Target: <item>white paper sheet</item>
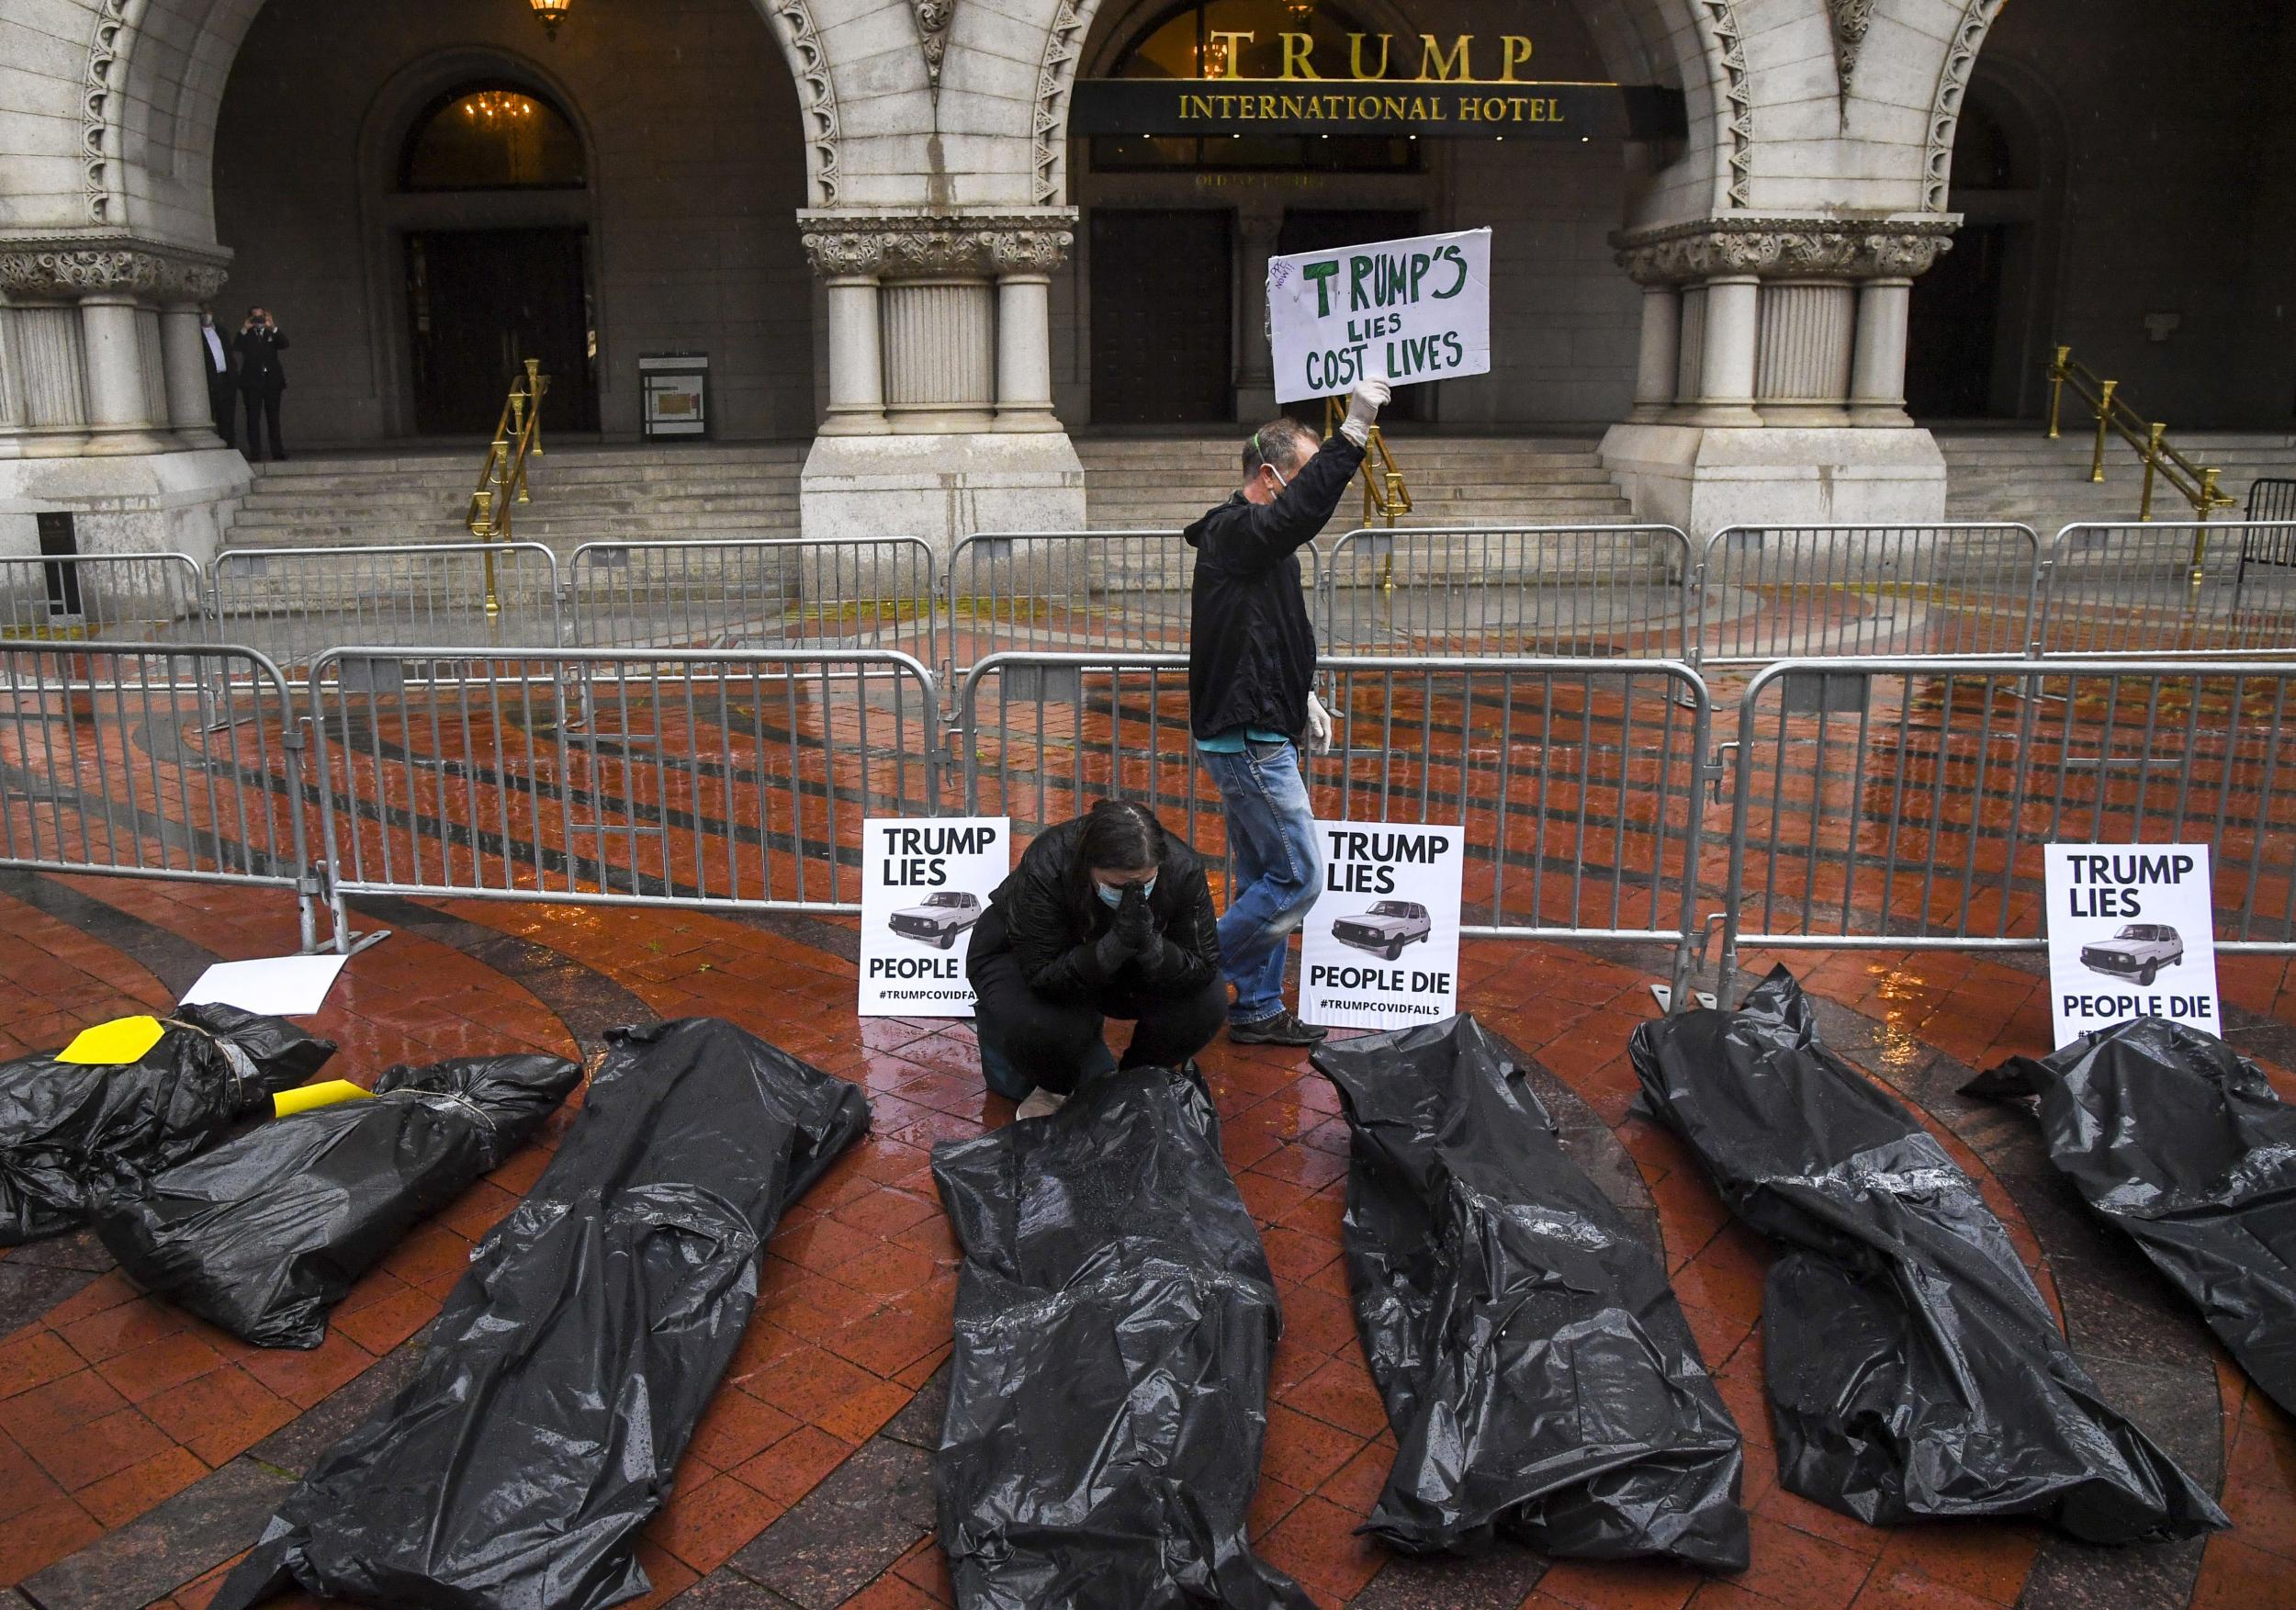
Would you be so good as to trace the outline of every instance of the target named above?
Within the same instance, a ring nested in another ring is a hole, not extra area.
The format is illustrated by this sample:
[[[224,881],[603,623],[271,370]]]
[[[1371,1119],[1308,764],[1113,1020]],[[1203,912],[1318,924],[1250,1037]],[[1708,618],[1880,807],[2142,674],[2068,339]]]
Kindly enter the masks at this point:
[[[182,998],[181,1005],[222,1003],[253,1012],[287,1017],[318,1013],[348,957],[335,954],[278,956],[211,965]]]

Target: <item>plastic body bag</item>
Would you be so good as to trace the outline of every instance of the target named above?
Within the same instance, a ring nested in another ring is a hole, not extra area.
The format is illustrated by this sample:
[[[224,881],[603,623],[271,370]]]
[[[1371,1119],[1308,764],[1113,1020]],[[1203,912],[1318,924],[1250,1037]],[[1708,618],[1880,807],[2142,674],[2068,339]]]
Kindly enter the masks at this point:
[[[1344,1236],[1359,1335],[1399,1444],[1390,1479],[1364,1530],[1406,1551],[1481,1551],[1501,1531],[1550,1555],[1594,1558],[1663,1556],[1728,1571],[1748,1565],[1748,1520],[1739,1503],[1742,1438],[1707,1373],[1658,1256],[1635,1238],[1619,1210],[1562,1151],[1550,1120],[1508,1052],[1468,1016],[1318,1048],[1311,1060],[1339,1089],[1352,1138]]]
[[[963,1255],[957,1294],[950,1402],[937,1463],[940,1538],[962,1610],[1163,1610],[1210,1606],[1311,1608],[1309,1595],[1249,1549],[1245,1526],[1266,1435],[1266,1390],[1279,1312],[1259,1235],[1221,1159],[1216,1117],[1199,1081],[1187,1072],[1140,1067],[1089,1080],[1056,1114],[934,1149],[933,1172]]]
[[[324,1064],[336,1047],[281,1019],[213,1004],[180,1008],[165,1020],[163,1036],[134,1063],[109,1064],[66,1064],[43,1055],[0,1065],[0,1245],[10,1245],[73,1230],[111,1197],[139,1194],[150,1177],[218,1143],[243,1120],[269,1111],[272,1094],[299,1085]]]
[[[599,1610],[646,1593],[650,1584],[634,1555],[640,1527],[661,1507],[674,1468],[744,1331],[757,1296],[761,1247],[779,1216],[867,1126],[870,1112],[859,1088],[824,1075],[722,1020],[696,1019],[611,1031],[610,1048],[577,1120],[527,1198],[488,1235],[445,1303],[410,1384],[317,1460],[212,1603],[213,1610],[242,1610],[295,1584],[314,1594],[404,1610]]]
[[[1732,1013],[1699,1009],[1638,1026],[1631,1053],[1646,1102],[1700,1157],[1733,1212],[1779,1247],[1769,1273],[1761,1321],[1782,1486],[1875,1525],[1928,1517],[2032,1516],[2093,1543],[2129,1543],[2184,1537],[2228,1525],[2219,1508],[2142,1432],[2099,1399],[1998,1222],[1970,1178],[1904,1106],[1822,1048],[1799,986],[1779,967]]]
[[[2296,1415],[2296,1109],[2282,1104],[2263,1074],[2212,1035],[2163,1019],[2143,1018],[2086,1036],[2044,1060],[2013,1059],[1965,1086],[1965,1093],[1996,1098],[2035,1097],[2050,1157],[2096,1211],[2129,1233],[2165,1276],[2199,1306],[2206,1322],[2253,1379],[2286,1411]]]
[[[377,1080],[374,1098],[269,1121],[153,1178],[143,1196],[116,1199],[98,1211],[95,1224],[105,1244],[137,1282],[249,1343],[274,1347],[316,1347],[324,1340],[327,1315],[357,1279],[417,1222],[447,1204],[529,1139],[581,1078],[579,1064],[546,1055],[513,1055],[390,1068]]]

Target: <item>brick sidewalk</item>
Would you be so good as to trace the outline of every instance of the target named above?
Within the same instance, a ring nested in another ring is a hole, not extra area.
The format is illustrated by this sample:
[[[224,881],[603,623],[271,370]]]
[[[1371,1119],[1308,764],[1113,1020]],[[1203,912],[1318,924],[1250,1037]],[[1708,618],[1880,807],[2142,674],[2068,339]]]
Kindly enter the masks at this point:
[[[1338,1242],[1347,1138],[1334,1093],[1297,1053],[1216,1046],[1205,1059],[1240,1189],[1260,1223],[1284,1311],[1255,1529],[1265,1553],[1327,1604],[1864,1609],[2104,1604],[2262,1610],[2296,1601],[2296,1435],[2129,1253],[2118,1290],[2097,1291],[2072,1250],[2081,1224],[2032,1167],[2038,1144],[1951,1096],[1962,1070],[2045,1045],[2046,1010],[2037,974],[1970,957],[1803,954],[1790,960],[1826,1007],[1836,1048],[1914,1101],[1998,1211],[2110,1393],[2223,1498],[2239,1526],[2201,1550],[2085,1551],[2021,1526],[1870,1529],[1777,1489],[1761,1383],[1761,1293],[1766,1257],[1668,1134],[1630,1115],[1626,1035],[1655,1009],[1642,971],[1553,946],[1470,942],[1462,955],[1466,1003],[1551,1072],[1577,1155],[1630,1208],[1652,1211],[1685,1312],[1747,1437],[1753,1568],[1727,1582],[1672,1569],[1548,1562],[1511,1548],[1482,1561],[1401,1562],[1356,1536],[1394,1447],[1356,1345]],[[835,922],[748,921],[670,911],[392,903],[366,918],[400,931],[351,963],[316,1027],[343,1044],[331,1072],[368,1082],[390,1062],[513,1048],[595,1054],[602,1026],[645,1015],[722,1015],[869,1090],[875,1127],[786,1219],[772,1244],[759,1311],[641,1552],[656,1588],[643,1604],[931,1606],[951,1599],[931,1526],[929,1470],[957,1261],[928,1174],[930,1145],[1008,1121],[1012,1106],[981,1091],[969,1026],[852,1018],[851,929]],[[0,1265],[0,1584],[22,1583],[42,1610],[154,1603],[197,1610],[296,1471],[393,1386],[474,1244],[533,1180],[570,1116],[401,1245],[338,1309],[327,1345],[311,1353],[264,1353],[139,1295],[85,1236],[12,1252]],[[0,884],[0,1052],[54,1045],[88,1022],[165,1004],[208,958],[291,950],[291,917],[261,892],[9,874]],[[2289,967],[2230,957],[2222,965],[2247,1052],[2285,1068],[2296,1041]]]

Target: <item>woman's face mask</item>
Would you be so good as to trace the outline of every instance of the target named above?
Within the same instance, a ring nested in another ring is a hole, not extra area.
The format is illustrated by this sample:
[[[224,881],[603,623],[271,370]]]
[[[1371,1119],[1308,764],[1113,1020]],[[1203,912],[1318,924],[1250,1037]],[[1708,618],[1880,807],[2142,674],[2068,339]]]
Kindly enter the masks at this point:
[[[1094,884],[1095,893],[1103,904],[1112,908],[1120,905],[1127,885],[1110,885],[1095,879]],[[1152,876],[1137,885],[1144,897],[1152,895],[1156,881],[1155,876]]]

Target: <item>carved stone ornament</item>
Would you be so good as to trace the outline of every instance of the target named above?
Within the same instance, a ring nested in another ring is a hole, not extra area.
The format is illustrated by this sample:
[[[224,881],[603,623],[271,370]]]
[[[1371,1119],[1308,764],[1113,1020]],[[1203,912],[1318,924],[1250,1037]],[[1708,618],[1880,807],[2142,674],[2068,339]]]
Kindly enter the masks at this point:
[[[806,0],[766,0],[766,9],[782,40],[800,96],[814,200],[822,207],[835,207],[838,195],[838,107],[825,49]]]
[[[1750,274],[1765,279],[1808,277],[1856,278],[1919,277],[1949,248],[1957,220],[1930,218],[1892,218],[1869,220],[1730,216],[1626,232],[1612,236],[1619,263],[1638,284],[1685,284],[1728,276]]]
[[[1840,97],[1846,120],[1847,102],[1863,47],[1872,23],[1875,0],[1828,0],[1828,11],[1836,50]]]
[[[1951,39],[1935,93],[1929,128],[1924,174],[1923,211],[1941,214],[1949,208],[1952,154],[1964,97],[1980,50],[1994,20],[2007,5],[2007,0],[1964,0],[1962,17]]]
[[[1097,0],[1059,0],[1042,50],[1032,125],[1032,167],[1033,198],[1039,206],[1049,207],[1060,205],[1065,190],[1065,104],[1071,93],[1078,60]]]
[[[1728,203],[1734,208],[1750,208],[1754,133],[1751,89],[1743,45],[1743,33],[1732,0],[1701,0],[1714,37],[1724,76],[1723,90],[1730,141]]]
[[[930,88],[937,97],[949,27],[953,17],[955,0],[912,0]]]
[[[117,107],[113,79],[123,53],[120,39],[129,26],[126,19],[127,0],[101,0],[94,8],[94,24],[84,70],[82,113],[82,154],[87,218],[92,223],[118,225],[123,222],[111,173],[112,152],[118,141],[113,129]]]
[[[218,294],[228,276],[228,255],[209,255],[123,241],[19,239],[0,242],[0,290],[12,296],[69,299],[98,295],[125,295],[163,302],[205,301]]]
[[[971,213],[818,211],[799,213],[801,239],[816,274],[825,278],[871,276],[904,279],[949,275],[977,276],[1052,272],[1068,258],[1077,213],[1072,208],[1052,208]]]

